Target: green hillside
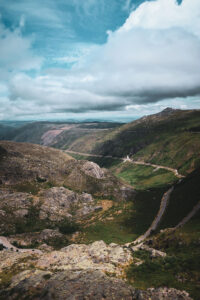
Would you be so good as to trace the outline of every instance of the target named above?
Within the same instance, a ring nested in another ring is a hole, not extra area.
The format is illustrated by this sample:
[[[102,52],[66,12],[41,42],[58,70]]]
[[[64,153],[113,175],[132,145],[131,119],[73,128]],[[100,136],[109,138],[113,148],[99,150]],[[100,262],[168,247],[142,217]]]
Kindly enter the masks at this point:
[[[146,117],[140,119],[121,127],[104,137],[104,141],[98,142],[92,152],[96,154],[100,154],[104,156],[111,155],[115,157],[125,157],[127,154],[136,160],[142,160],[178,169],[181,173],[186,174],[197,168],[200,164],[200,134],[198,130],[200,123],[200,110],[195,110],[186,111],[166,109],[166,110],[160,113]]]
[[[117,166],[113,166],[111,169],[116,176],[121,179],[127,182],[137,189],[137,190],[141,190],[151,188],[162,187],[177,181],[177,177],[171,172],[166,170],[160,169],[156,169],[150,166],[134,165],[133,163],[127,162],[125,163],[121,163]]]

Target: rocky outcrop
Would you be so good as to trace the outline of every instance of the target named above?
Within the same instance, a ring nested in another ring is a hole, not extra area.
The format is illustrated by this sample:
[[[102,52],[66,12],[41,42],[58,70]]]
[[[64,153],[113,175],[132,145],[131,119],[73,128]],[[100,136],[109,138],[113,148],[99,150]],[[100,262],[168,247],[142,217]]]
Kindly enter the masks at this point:
[[[112,173],[105,169],[101,169],[97,164],[91,162],[85,161],[72,161],[68,163],[69,167],[67,171],[66,170],[66,175],[64,184],[71,189],[80,192],[86,192],[91,194],[96,197],[103,197],[106,199],[113,198],[117,201],[129,200],[134,198],[135,194],[134,190],[131,186],[124,184],[113,175]]]
[[[175,289],[163,288],[156,289],[152,288],[145,291],[138,290],[131,286],[121,279],[123,275],[123,270],[132,260],[132,256],[130,250],[122,246],[115,244],[106,245],[102,240],[88,245],[71,245],[58,251],[53,251],[49,253],[28,253],[8,251],[4,250],[0,252],[0,299],[4,300],[31,299],[45,299],[43,300],[64,299],[95,299],[136,300],[192,300],[185,291],[179,291]],[[50,232],[43,232],[45,236],[50,234]]]
[[[151,288],[146,291],[140,291],[140,297],[137,299],[146,300],[168,300],[192,300],[187,292],[171,288],[168,288],[164,287],[166,288],[162,288],[154,289],[156,288]]]
[[[117,278],[110,278],[100,271],[95,270],[77,271],[64,271],[55,273],[47,271],[42,271],[37,269],[35,270],[27,270],[13,277],[9,288],[4,291],[0,292],[1,299],[15,300],[20,299],[37,299],[52,300],[56,299],[60,300],[67,299],[71,300],[74,299],[103,300],[101,299],[110,300],[150,300],[192,300],[187,293],[183,291],[179,291],[175,289],[162,288],[158,289],[149,289],[146,291],[140,291],[129,285],[122,280]]]
[[[27,193],[15,192],[8,190],[4,189],[0,189],[0,208],[2,211],[11,210],[17,215],[19,214],[18,210],[23,210],[23,216],[25,216],[25,210],[27,213],[31,202],[31,198],[30,194]]]
[[[31,195],[27,193],[15,192],[5,189],[0,189],[0,230],[1,234],[3,234],[8,232],[15,233],[16,224],[16,220],[25,220],[28,215],[29,210],[32,205],[32,199]]]
[[[38,270],[33,271],[26,271],[14,277],[11,284],[11,288],[4,292],[4,298],[0,299],[16,300],[19,295],[21,300],[29,298],[30,299],[44,299],[49,300],[58,299],[81,299],[100,300],[105,299],[109,300],[114,299],[118,300],[125,299],[127,300],[136,299],[138,293],[133,287],[129,286],[122,280],[115,278],[110,278],[101,272],[89,270],[85,271],[76,271],[78,272],[69,271],[59,272],[55,274]]]
[[[30,195],[29,193],[25,193],[17,192],[5,189],[0,189],[0,228],[1,234],[12,234],[16,233],[17,224],[25,223],[34,217],[36,222],[41,220],[47,223],[46,226],[51,225],[55,225],[59,222],[66,219],[75,221],[79,221],[87,216],[102,209],[101,205],[97,205],[91,195],[86,193],[77,193],[63,187],[54,187],[49,189],[45,189],[39,192],[37,196]]]
[[[102,169],[95,163],[93,162],[88,161],[84,163],[81,169],[82,169],[83,172],[88,175],[98,179],[104,178],[104,173]]]
[[[64,248],[59,251],[55,251],[43,254],[37,262],[36,267],[42,269],[46,270],[50,268],[53,270],[84,270],[91,269],[100,270],[105,272],[114,273],[120,275],[124,267],[128,265],[132,260],[131,251],[120,246],[116,244],[107,245],[102,241],[98,241],[89,245],[79,244],[73,244]]]
[[[94,202],[93,198],[90,194],[84,193],[79,194],[69,190],[63,187],[55,187],[50,189],[42,191],[39,195],[41,198],[42,204],[40,208],[40,215],[39,215],[41,219],[46,219],[47,217],[52,221],[57,221],[67,217],[68,218],[72,218],[72,214],[75,219],[78,219],[90,213],[95,211],[97,207]]]

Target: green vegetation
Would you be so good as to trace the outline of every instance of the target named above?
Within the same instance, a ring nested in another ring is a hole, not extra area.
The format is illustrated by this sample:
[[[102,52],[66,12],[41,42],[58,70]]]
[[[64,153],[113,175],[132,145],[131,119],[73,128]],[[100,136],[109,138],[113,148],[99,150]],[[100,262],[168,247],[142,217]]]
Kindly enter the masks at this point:
[[[39,211],[40,213],[39,206],[34,206],[32,205],[29,209],[28,215],[24,218],[22,220],[22,218],[14,220],[15,222],[15,233],[17,234],[33,232],[39,232],[47,228],[51,229],[55,229],[58,228],[61,233],[64,234],[71,234],[75,232],[79,229],[79,226],[74,222],[66,218],[60,221],[52,221],[47,218],[43,220],[39,218]],[[62,243],[63,242],[55,240],[54,242],[53,238],[51,242],[50,240],[51,245],[55,244],[55,246]],[[64,243],[66,246],[66,241]]]
[[[39,191],[39,185],[35,182],[22,182],[24,183],[20,183],[12,187],[18,192],[20,192],[29,193],[33,195],[37,195],[37,194]]]
[[[61,221],[57,223],[57,225],[59,229],[59,231],[63,234],[71,234],[79,230],[79,226],[74,222],[70,221],[70,220],[66,218]]]
[[[20,192],[28,193],[33,195],[37,195],[40,190],[43,189],[48,189],[59,185],[52,181],[47,181],[43,179],[40,178],[39,180],[37,177],[37,181],[25,182],[20,183],[13,186],[12,187],[15,191]]]
[[[50,224],[49,220],[41,220],[39,217],[39,207],[34,206],[32,205],[29,209],[28,215],[24,218],[19,218],[15,220],[15,233],[18,234],[29,232],[35,232],[40,231],[46,228],[49,228]]]
[[[152,163],[170,167],[177,168],[181,174],[186,174],[200,165],[199,151],[200,147],[200,134],[195,134],[188,132],[184,131],[176,134],[170,132],[162,135],[153,143],[145,147],[134,156],[134,159],[142,158],[144,160]]]
[[[144,289],[152,287],[161,287],[166,286],[172,288],[172,287],[181,290],[187,290],[192,297],[197,300],[199,299],[200,288],[198,287],[196,283],[199,279],[200,274],[199,272],[200,268],[199,257],[199,249],[193,247],[181,249],[180,253],[176,255],[167,256],[166,258],[157,258],[152,260],[149,254],[140,251],[135,255],[145,261],[139,267],[132,264],[127,272],[127,276],[130,281],[134,280],[134,286],[141,289]],[[192,257],[191,254],[191,249],[192,251]]]
[[[102,240],[108,244],[113,243],[122,244],[133,241],[137,236],[137,235],[133,233],[131,228],[127,228],[126,226],[123,226],[122,222],[120,222],[119,218],[114,218],[114,220],[110,221],[99,221],[95,222],[95,224],[85,228],[83,231],[84,235],[82,237],[81,242],[88,243],[86,244],[91,243],[95,241]]]
[[[162,113],[142,118],[131,123],[122,126],[114,131],[108,133],[103,139],[97,142],[95,147],[91,152],[95,154],[100,154],[104,156],[111,155],[115,157],[124,157],[127,155],[131,155],[135,159],[139,158],[146,161],[178,169],[181,172],[185,174],[193,170],[200,165],[200,134],[192,132],[191,128],[199,128],[200,124],[200,111],[184,111],[176,110],[169,114]]]
[[[154,168],[150,166],[134,165],[133,163],[127,162],[126,163],[122,163],[117,166],[112,168],[113,173],[119,178],[122,179],[132,185],[135,189],[140,190],[151,188],[163,187],[176,181],[177,177],[171,172],[163,169],[159,169],[157,170]]]
[[[64,236],[65,237],[52,237],[50,238],[46,241],[47,245],[51,246],[56,250],[58,250],[69,245],[70,244],[68,238]]]
[[[138,190],[142,190],[150,188],[157,188],[166,186],[167,184],[171,184],[177,181],[177,177],[172,172],[162,169],[157,170],[150,166],[136,165],[130,162],[123,163],[120,159],[105,158],[101,158],[90,156],[86,156],[75,154],[69,154],[73,157],[78,160],[87,160],[92,161],[96,163],[101,167],[109,168],[112,173],[120,179],[128,183]]]
[[[137,193],[135,199],[131,202],[124,204],[120,204],[115,203],[113,207],[103,213],[100,220],[98,219],[95,220],[87,226],[82,228],[82,232],[80,242],[88,243],[99,240],[104,240],[107,244],[112,242],[122,244],[132,241],[147,230],[154,218],[159,209],[160,201],[165,189],[153,189],[148,191],[144,191]]]
[[[156,234],[150,241],[151,247],[161,250],[167,253],[167,258],[151,258],[148,253],[144,251],[139,251],[133,255],[145,261],[139,266],[132,264],[127,271],[127,276],[130,282],[134,282],[134,286],[143,289],[154,287],[167,286],[187,291],[193,299],[198,300],[200,292],[199,282],[200,278],[200,263],[199,259],[200,253],[199,243],[200,239],[200,212],[198,212],[192,219],[181,228],[175,231],[169,230]],[[166,211],[158,229],[162,229],[176,226],[192,209],[199,200],[200,198],[199,182],[200,178],[200,170],[197,169],[175,186],[175,188],[170,197],[170,201]]]
[[[200,279],[200,262],[199,258],[200,252],[199,244],[200,234],[200,213],[182,228],[174,232],[169,230],[158,234],[153,238],[152,246],[166,252],[167,256],[164,258],[154,258],[152,259],[148,253],[144,251],[139,251],[134,253],[134,257],[138,257],[145,262],[139,266],[132,264],[127,270],[127,276],[130,282],[134,282],[134,286],[140,288],[145,289],[151,287],[157,287],[164,286],[173,287],[178,289],[187,291],[193,299],[198,300],[200,293],[200,287],[198,283]]]

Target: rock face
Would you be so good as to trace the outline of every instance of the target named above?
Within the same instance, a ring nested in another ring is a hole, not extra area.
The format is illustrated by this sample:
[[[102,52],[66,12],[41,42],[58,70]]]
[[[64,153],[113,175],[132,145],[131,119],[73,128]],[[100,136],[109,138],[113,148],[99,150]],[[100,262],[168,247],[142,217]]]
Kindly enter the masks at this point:
[[[15,300],[20,299],[37,299],[52,300],[56,299],[61,300],[65,299],[70,300],[77,299],[100,300],[104,299],[109,300],[150,300],[191,300],[191,299],[186,292],[173,289],[162,288],[158,289],[150,289],[146,291],[142,291],[138,290],[124,282],[123,280],[115,278],[111,278],[107,276],[100,271],[93,270],[79,271],[74,272],[72,271],[68,271],[58,272],[54,274],[48,271],[34,270],[27,270],[13,277],[10,287],[7,290],[0,292],[1,299]]]
[[[36,270],[38,271],[31,271],[20,274],[14,278],[11,285],[12,287],[10,291],[4,293],[4,299],[13,300],[20,296],[20,299],[44,299],[49,300],[58,299],[62,300],[85,299],[97,300],[108,299],[106,300],[114,299],[118,300],[125,299],[136,299],[137,291],[133,287],[129,286],[122,280],[114,278],[110,278],[101,272],[88,270],[89,271],[81,271],[77,272],[67,271],[54,274],[47,272]]]
[[[91,195],[86,193],[77,193],[69,190],[63,187],[54,187],[52,188],[43,190],[39,192],[37,196],[30,195],[29,193],[24,193],[11,191],[6,189],[0,189],[0,228],[1,234],[8,232],[14,234],[15,232],[16,224],[23,222],[30,219],[33,214],[38,221],[43,220],[43,221],[47,220],[47,223],[51,225],[62,220],[67,219],[75,221],[79,221],[84,218],[89,214],[97,211],[103,208],[99,205],[96,205],[95,201]]]
[[[98,241],[89,245],[79,244],[73,244],[64,248],[59,251],[55,251],[48,253],[43,254],[38,261],[36,265],[38,268],[46,270],[50,268],[50,266],[52,270],[84,270],[91,269],[100,270],[106,272],[118,274],[118,275],[122,273],[122,269],[132,261],[131,251],[120,246],[116,244],[107,245],[102,241]]]
[[[96,207],[93,199],[91,195],[86,193],[79,194],[69,190],[63,187],[55,187],[50,189],[42,191],[39,195],[42,200],[42,204],[40,208],[40,219],[44,219],[48,217],[51,221],[57,221],[62,219],[66,217],[68,218],[72,218],[72,212],[74,218],[79,218],[88,214],[95,211]]]
[[[28,216],[28,212],[32,204],[31,199],[31,195],[27,193],[23,193],[10,191],[5,189],[0,189],[0,231],[2,235],[6,232],[15,232],[15,225],[16,220],[21,220],[27,217]]]
[[[118,201],[128,200],[129,199],[133,199],[135,195],[135,192],[132,187],[121,183],[121,182],[106,169],[102,169],[96,164],[92,162],[84,161],[70,161],[68,164],[69,168],[66,172],[66,175],[64,184],[69,187],[73,190],[81,192],[86,192],[91,194],[97,197],[114,198]]]
[[[95,163],[93,162],[92,162],[89,161],[85,162],[81,169],[85,172],[84,173],[95,178],[99,179],[104,178],[104,173],[102,169]]]
[[[4,250],[0,252],[0,300],[37,299],[52,300],[56,299],[60,300],[67,299],[72,300],[77,299],[100,300],[105,299],[122,300],[120,299],[129,300],[192,300],[185,291],[179,291],[175,289],[162,288],[156,289],[153,288],[146,291],[140,291],[129,285],[120,278],[123,274],[123,268],[133,259],[130,250],[122,246],[114,244],[106,245],[102,240],[88,245],[71,245],[58,251],[53,251],[49,253],[23,253],[8,251]],[[43,232],[44,236],[52,234],[52,231]]]

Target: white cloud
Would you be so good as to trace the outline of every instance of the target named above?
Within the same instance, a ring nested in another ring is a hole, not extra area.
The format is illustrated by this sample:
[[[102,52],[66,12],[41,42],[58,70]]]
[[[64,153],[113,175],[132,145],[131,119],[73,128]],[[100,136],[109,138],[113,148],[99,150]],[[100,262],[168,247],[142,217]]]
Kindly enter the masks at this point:
[[[26,38],[22,37],[20,28],[16,28],[13,30],[7,29],[4,25],[0,23],[0,78],[2,79],[7,77],[9,72],[25,70],[39,69],[41,65],[42,59],[34,54],[31,49],[32,40],[30,38]],[[23,19],[22,18],[19,24],[24,25]]]
[[[138,7],[137,10],[132,12],[129,17],[126,21],[124,25],[120,29],[120,31],[125,31],[129,30],[133,28],[158,29],[181,28],[187,31],[189,31],[199,36],[200,36],[200,4],[199,0],[183,0],[181,5],[178,5],[177,0],[158,0],[151,2],[145,2]]]
[[[122,97],[133,103],[152,102],[168,98],[192,96],[200,94],[200,2],[197,0],[183,0],[181,5],[177,4],[176,0],[158,0],[151,2],[145,2],[134,11],[130,15],[124,25],[117,31],[113,33],[109,33],[109,38],[107,43],[100,54],[98,53],[97,62],[92,70],[98,79],[92,88],[97,92],[108,95],[117,95]]]
[[[106,111],[119,110],[127,114],[140,110],[138,107],[146,111],[152,107],[153,111],[168,106],[189,107],[190,102],[192,107],[199,107],[199,102],[195,99],[200,93],[200,22],[199,14],[200,10],[200,0],[183,0],[181,5],[177,4],[175,0],[158,0],[151,2],[146,2],[132,12],[123,26],[115,32],[110,32],[107,43],[101,46],[95,47],[83,55],[83,59],[77,55],[65,56],[57,59],[67,62],[75,62],[77,57],[77,62],[71,70],[56,69],[46,71],[46,74],[34,78],[20,74],[12,78],[9,87],[11,98],[10,105],[17,108],[16,114],[31,111],[35,114],[40,113],[45,114],[69,112]],[[34,60],[27,60],[20,62],[21,57],[18,53],[19,59],[12,61],[9,53],[6,65],[13,65],[21,71],[25,67],[30,68],[28,62],[33,64]],[[23,40],[21,48],[25,53],[29,51],[30,43]],[[20,34],[11,32],[17,40],[21,40]],[[4,58],[8,52],[4,51]]]

